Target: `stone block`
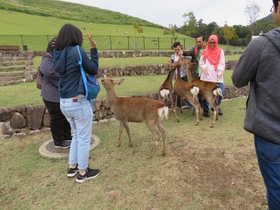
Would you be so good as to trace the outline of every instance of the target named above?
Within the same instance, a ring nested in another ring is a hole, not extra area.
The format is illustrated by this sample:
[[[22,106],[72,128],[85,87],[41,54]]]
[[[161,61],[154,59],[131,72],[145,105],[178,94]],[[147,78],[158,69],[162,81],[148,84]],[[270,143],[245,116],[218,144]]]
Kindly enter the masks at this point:
[[[26,107],[26,123],[28,128],[32,130],[40,129],[42,125],[43,117],[43,116],[45,112],[45,105],[34,105],[32,106],[30,105]]]
[[[10,108],[4,107],[0,107],[0,120],[1,122],[5,121],[10,120],[11,116],[12,116],[12,112]]]
[[[21,113],[15,112],[17,113],[14,113],[11,119],[11,128],[14,129],[20,129],[24,127],[25,127],[26,123],[26,121],[24,117]]]

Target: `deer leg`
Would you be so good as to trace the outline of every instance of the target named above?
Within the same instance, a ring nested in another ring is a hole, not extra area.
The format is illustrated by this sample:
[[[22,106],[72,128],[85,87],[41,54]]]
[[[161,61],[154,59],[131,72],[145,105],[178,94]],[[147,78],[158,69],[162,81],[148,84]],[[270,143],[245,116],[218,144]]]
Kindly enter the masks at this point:
[[[163,120],[161,121],[159,121],[157,125],[158,128],[161,133],[163,140],[163,148],[162,155],[165,156],[166,154],[166,136],[165,131],[163,127]]]
[[[214,96],[216,97],[214,98],[212,103],[211,104],[213,108],[214,111],[212,123],[210,127],[212,127],[213,129],[215,121],[218,120],[218,108],[219,110],[218,101],[218,96]]]
[[[214,111],[213,116],[213,118],[211,124],[211,126],[209,127],[213,128],[217,117],[218,106],[215,105],[217,104],[207,102],[209,103],[209,106],[210,104]]]
[[[181,113],[183,113],[182,102],[183,98],[182,100],[182,97],[180,97],[180,103]]]
[[[132,143],[130,132],[130,128],[128,122],[127,121],[123,123],[124,126],[126,130],[129,140],[129,147],[132,147],[133,146]]]
[[[177,120],[177,122],[181,122],[180,121],[176,113],[176,108],[174,107],[173,96],[172,98],[172,93],[169,94],[169,98],[171,105],[171,109],[172,109]]]
[[[195,108],[196,118],[196,124],[194,125],[198,125],[199,123],[199,105],[196,101],[191,98],[189,98],[189,103]]]
[[[130,129],[128,123],[128,122],[123,123],[123,122],[120,121],[119,132],[119,138],[118,142],[117,147],[121,146],[122,139],[123,129],[125,128],[128,135],[129,141],[130,142],[129,146],[132,147],[132,143],[130,133]]]
[[[157,131],[156,126],[155,124],[157,124],[153,121],[148,124],[146,123],[147,126],[152,133],[153,133],[155,141],[151,152],[149,158],[150,159],[152,158],[155,152],[157,146],[159,142],[160,136],[159,132]]]
[[[124,127],[123,123],[120,121],[119,131],[119,135],[118,144],[115,146],[119,147],[121,145],[122,139],[122,135]]]

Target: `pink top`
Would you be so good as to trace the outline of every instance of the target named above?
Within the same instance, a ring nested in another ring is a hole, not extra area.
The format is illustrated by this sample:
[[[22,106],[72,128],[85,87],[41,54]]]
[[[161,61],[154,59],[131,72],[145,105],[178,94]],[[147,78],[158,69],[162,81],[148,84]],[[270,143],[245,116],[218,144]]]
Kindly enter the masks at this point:
[[[223,83],[223,73],[225,69],[225,59],[224,52],[221,48],[220,58],[219,61],[217,65],[217,69],[215,71],[215,65],[211,64],[207,58],[205,59],[207,60],[203,60],[203,56],[201,56],[199,66],[200,64],[200,80],[212,82],[218,83],[216,82]]]

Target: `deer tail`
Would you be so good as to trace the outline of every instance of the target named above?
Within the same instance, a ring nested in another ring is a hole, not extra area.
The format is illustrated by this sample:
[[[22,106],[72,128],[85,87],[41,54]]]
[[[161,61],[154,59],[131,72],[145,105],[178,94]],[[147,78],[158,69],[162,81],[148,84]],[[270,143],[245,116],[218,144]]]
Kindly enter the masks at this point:
[[[199,93],[199,87],[195,86],[193,86],[190,90],[190,91],[193,96],[193,100],[195,100],[197,97]]]
[[[160,117],[159,121],[161,121],[165,118],[166,119],[168,119],[169,114],[169,110],[168,106],[164,106],[158,109],[158,111],[159,119]]]

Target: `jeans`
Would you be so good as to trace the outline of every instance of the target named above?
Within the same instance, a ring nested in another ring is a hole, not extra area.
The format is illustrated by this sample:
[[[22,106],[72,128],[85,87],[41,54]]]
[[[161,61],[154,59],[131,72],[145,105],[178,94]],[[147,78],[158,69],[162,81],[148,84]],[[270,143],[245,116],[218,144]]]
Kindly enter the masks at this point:
[[[44,103],[48,110],[50,117],[50,127],[52,135],[54,142],[55,145],[59,145],[65,140],[70,140],[72,139],[71,132],[71,128],[69,123],[63,114],[60,109],[60,105],[59,103],[47,101],[43,99]]]
[[[73,135],[70,148],[69,157],[69,164],[78,164],[79,170],[83,170],[87,169],[88,165],[89,153],[90,147],[90,143],[92,131],[92,124],[93,114],[92,107],[89,101],[85,98],[80,98],[77,102],[73,102],[73,99],[64,99],[60,98],[60,106],[61,110],[69,122],[73,131]]]
[[[204,111],[209,111],[209,105],[207,101],[205,100],[203,100],[202,109],[203,107]],[[219,85],[222,91],[222,95],[223,95],[225,90],[224,85],[223,83],[215,83]],[[218,106],[220,106],[221,102],[223,97],[221,96],[219,96],[218,101]]]
[[[266,140],[256,135],[254,135],[255,143],[255,148],[259,166],[262,175],[266,188],[268,207],[269,205],[269,210],[279,210],[280,208],[280,145]]]

